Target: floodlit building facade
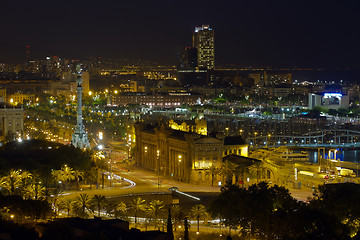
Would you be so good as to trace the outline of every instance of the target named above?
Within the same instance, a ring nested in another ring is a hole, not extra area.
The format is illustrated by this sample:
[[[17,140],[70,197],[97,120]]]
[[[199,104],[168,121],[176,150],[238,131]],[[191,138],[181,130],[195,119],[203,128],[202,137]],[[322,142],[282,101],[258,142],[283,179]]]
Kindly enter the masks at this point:
[[[135,150],[135,161],[136,165],[155,171],[160,175],[170,176],[175,180],[196,183],[207,183],[211,182],[211,177],[207,172],[210,167],[213,166],[220,168],[224,156],[232,154],[236,154],[247,157],[248,153],[248,146],[241,137],[226,137],[222,134],[206,135],[201,135],[194,132],[186,132],[169,128],[166,124],[150,124],[139,122],[135,126],[136,143]],[[219,181],[220,177],[216,175],[214,182]]]
[[[30,102],[34,102],[35,100],[35,95],[34,93],[30,93],[26,92],[24,93],[20,92],[16,92],[12,94],[9,94],[7,97],[7,103],[9,103],[13,105],[22,104],[26,101]]]
[[[24,109],[21,107],[17,107],[6,105],[5,103],[1,103],[0,106],[0,141],[2,142],[4,141],[6,136],[9,135],[13,135],[13,137],[22,137],[24,129]]]

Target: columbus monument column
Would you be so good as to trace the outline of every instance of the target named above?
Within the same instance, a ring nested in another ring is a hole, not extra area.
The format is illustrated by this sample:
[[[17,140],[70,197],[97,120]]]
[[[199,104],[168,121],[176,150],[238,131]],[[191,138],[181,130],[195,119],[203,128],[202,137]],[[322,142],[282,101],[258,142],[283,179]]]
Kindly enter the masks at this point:
[[[81,72],[82,70],[80,65],[77,65],[76,71],[77,75],[78,75],[76,80],[77,84],[77,123],[75,127],[75,130],[72,136],[72,145],[77,148],[82,148],[80,149],[86,148],[90,149],[90,144],[88,140],[87,134],[85,130],[85,126],[83,125],[82,118],[82,91],[83,89],[82,84],[83,80],[81,76]]]

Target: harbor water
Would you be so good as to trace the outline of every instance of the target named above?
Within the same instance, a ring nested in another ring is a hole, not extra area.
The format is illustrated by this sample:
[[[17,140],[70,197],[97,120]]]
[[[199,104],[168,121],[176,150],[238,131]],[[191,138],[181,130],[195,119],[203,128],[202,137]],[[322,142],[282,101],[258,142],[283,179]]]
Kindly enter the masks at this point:
[[[343,161],[358,163],[360,162],[360,150],[358,149],[346,149],[346,150],[339,148],[341,149],[337,149],[336,154],[336,159],[340,159],[338,160]],[[309,153],[309,162],[316,163],[318,162],[318,151],[314,150],[310,150]],[[328,154],[329,154],[328,150],[326,151],[325,152],[325,158],[328,159]],[[330,158],[331,157],[333,160],[334,156],[334,152],[331,152]]]

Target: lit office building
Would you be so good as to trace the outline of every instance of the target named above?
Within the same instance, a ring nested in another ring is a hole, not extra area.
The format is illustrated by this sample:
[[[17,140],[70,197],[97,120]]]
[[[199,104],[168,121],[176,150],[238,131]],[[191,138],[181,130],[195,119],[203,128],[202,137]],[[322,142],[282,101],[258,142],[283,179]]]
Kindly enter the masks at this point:
[[[195,30],[193,36],[193,47],[197,48],[197,64],[198,68],[207,69],[214,69],[215,62],[214,41],[214,30],[211,29],[209,25],[203,25],[200,27],[195,27]]]

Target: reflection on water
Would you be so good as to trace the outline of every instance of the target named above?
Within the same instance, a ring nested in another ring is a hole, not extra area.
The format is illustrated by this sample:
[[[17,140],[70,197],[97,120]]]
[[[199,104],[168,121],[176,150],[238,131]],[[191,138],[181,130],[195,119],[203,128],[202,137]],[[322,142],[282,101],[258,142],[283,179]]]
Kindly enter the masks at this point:
[[[360,150],[346,150],[338,149],[336,153],[336,159],[340,159],[342,161],[354,162],[359,163],[360,161]],[[309,162],[315,163],[319,162],[317,161],[318,157],[318,152],[313,150],[310,150],[309,153]],[[328,149],[325,154],[325,158],[328,158]],[[330,156],[332,158],[334,158],[334,153],[332,152]]]

